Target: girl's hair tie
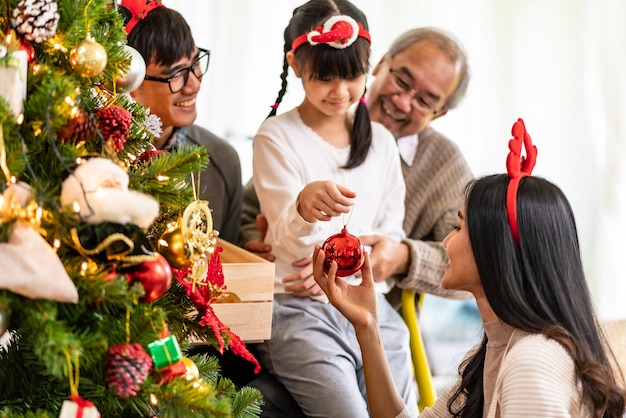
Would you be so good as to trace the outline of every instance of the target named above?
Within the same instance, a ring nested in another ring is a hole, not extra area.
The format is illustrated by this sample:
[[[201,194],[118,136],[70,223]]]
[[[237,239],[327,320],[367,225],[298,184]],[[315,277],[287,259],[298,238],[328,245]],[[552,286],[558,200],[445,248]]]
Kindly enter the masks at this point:
[[[514,124],[512,128],[512,135],[515,137],[509,141],[509,147],[510,151],[506,161],[507,171],[510,179],[507,191],[506,204],[508,220],[512,234],[516,244],[520,246],[520,241],[517,217],[516,206],[517,202],[516,197],[521,177],[530,176],[535,165],[537,153],[537,148],[533,145],[530,137],[526,130],[523,120],[520,117]],[[521,156],[523,146],[526,151],[526,157]]]
[[[302,45],[307,42],[311,45],[325,44],[338,49],[343,49],[348,47],[354,43],[359,36],[371,43],[370,35],[361,23],[357,23],[352,17],[344,15],[338,16],[333,16],[326,20],[322,26],[318,26],[315,30],[304,34],[296,38],[292,43],[291,51],[294,52]]]

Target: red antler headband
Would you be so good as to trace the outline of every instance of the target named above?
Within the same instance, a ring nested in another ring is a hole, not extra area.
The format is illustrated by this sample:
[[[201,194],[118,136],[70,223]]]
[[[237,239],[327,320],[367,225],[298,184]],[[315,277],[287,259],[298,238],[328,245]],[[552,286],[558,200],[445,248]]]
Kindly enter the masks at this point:
[[[338,49],[348,48],[359,36],[371,43],[370,36],[361,23],[357,23],[352,17],[344,15],[330,17],[322,26],[318,26],[315,30],[300,36],[293,41],[291,51],[295,52],[297,48],[307,42],[312,45],[325,44]]]
[[[129,12],[130,16],[125,26],[127,35],[130,33],[138,22],[146,17],[148,13],[156,8],[165,7],[161,2],[161,0],[121,0],[120,6],[124,7]]]
[[[522,177],[531,175],[533,169],[535,165],[537,152],[536,146],[533,145],[531,139],[526,130],[523,120],[520,117],[514,124],[512,128],[512,135],[515,137],[509,141],[509,147],[510,151],[506,161],[507,171],[510,179],[507,191],[506,205],[509,224],[514,239],[518,247],[520,243],[516,207],[516,197],[519,184]],[[526,148],[526,157],[521,156],[522,146]]]

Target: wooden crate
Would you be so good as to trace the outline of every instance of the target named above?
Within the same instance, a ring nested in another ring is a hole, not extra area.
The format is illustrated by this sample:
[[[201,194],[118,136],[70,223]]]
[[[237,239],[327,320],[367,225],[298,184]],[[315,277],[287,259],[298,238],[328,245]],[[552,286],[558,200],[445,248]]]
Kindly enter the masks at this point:
[[[226,291],[234,293],[240,298],[242,302],[232,303],[216,303],[212,305],[217,317],[245,342],[258,342],[269,339],[271,335],[272,307],[275,267],[274,263],[270,262],[231,243],[218,239],[217,245],[223,248],[221,255]]]

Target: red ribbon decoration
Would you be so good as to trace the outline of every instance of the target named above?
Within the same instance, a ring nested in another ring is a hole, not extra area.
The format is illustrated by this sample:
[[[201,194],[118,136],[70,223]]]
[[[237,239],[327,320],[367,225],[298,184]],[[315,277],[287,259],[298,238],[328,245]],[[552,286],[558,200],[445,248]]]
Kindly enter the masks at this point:
[[[324,32],[324,26],[318,26],[313,32],[318,34],[311,36],[309,41],[309,35],[311,32],[303,34],[296,38],[292,43],[291,51],[293,52],[305,43],[311,41],[318,44],[327,44],[337,42],[343,44],[347,43],[354,33],[354,27],[346,20],[336,21],[328,31]],[[358,37],[362,37],[371,43],[370,33],[366,30],[365,30],[362,24],[358,21]]]
[[[522,119],[519,117],[512,127],[512,134],[514,138],[510,140],[508,145],[510,150],[506,161],[507,171],[510,179],[507,191],[506,203],[508,220],[513,237],[518,247],[520,245],[519,228],[518,230],[516,199],[517,192],[521,178],[525,176],[530,176],[535,165],[537,153],[537,148],[533,145],[530,137],[526,130],[525,125]],[[521,155],[523,146],[527,152],[525,157]]]
[[[188,282],[186,279],[190,273],[190,269],[172,269],[173,273],[177,280],[185,289],[188,296],[198,311],[205,313],[198,325],[211,327],[219,345],[219,352],[223,354],[225,343],[222,333],[226,333],[229,340],[229,347],[234,353],[255,364],[254,372],[259,373],[261,369],[259,362],[248,350],[240,337],[231,331],[229,327],[222,323],[220,319],[216,316],[211,305],[219,296],[221,292],[213,292],[216,287],[223,289],[224,285],[224,276],[219,253],[223,251],[223,247],[216,247],[209,262],[206,280],[206,285],[200,285]]]

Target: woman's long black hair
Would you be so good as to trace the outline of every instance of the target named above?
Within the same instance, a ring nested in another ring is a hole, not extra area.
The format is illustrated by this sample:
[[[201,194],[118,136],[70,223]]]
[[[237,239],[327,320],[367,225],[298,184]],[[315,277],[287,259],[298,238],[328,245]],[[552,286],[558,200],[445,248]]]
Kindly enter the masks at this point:
[[[295,51],[295,58],[300,64],[302,69],[307,69],[309,78],[322,80],[333,79],[344,79],[351,80],[368,73],[369,67],[370,44],[366,39],[359,37],[352,45],[344,49],[338,49],[322,44],[312,46],[306,42]],[[368,30],[367,20],[363,12],[347,0],[312,0],[295,9],[289,24],[284,31],[284,53],[283,70],[280,76],[282,83],[275,103],[268,117],[275,116],[277,108],[287,90],[288,65],[286,55],[291,49],[293,41],[298,37],[315,29],[326,21],[330,17],[338,15],[347,15],[363,25],[364,29]],[[356,110],[351,135],[351,149],[349,158],[344,168],[355,168],[364,162],[370,147],[372,136],[371,124],[366,104],[360,100]]]
[[[507,219],[506,198],[509,176],[502,174],[484,177],[471,183],[466,190],[466,223],[474,256],[486,298],[499,319],[513,327],[529,333],[539,333],[562,344],[574,361],[577,378],[581,383],[584,402],[595,417],[623,417],[626,399],[620,375],[619,382],[609,360],[606,341],[594,312],[582,265],[576,224],[571,206],[562,191],[554,184],[542,178],[532,176],[522,178],[517,193],[517,212],[520,241],[519,247],[514,242]],[[478,351],[461,366],[463,381],[447,406],[454,417],[471,417],[482,416],[483,402],[483,370],[487,340],[485,336]],[[461,408],[453,412],[453,406],[458,397]]]

